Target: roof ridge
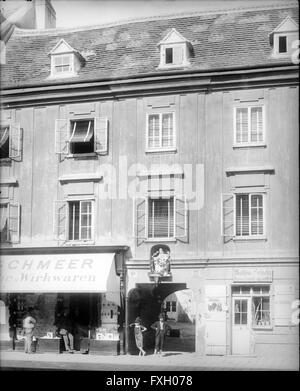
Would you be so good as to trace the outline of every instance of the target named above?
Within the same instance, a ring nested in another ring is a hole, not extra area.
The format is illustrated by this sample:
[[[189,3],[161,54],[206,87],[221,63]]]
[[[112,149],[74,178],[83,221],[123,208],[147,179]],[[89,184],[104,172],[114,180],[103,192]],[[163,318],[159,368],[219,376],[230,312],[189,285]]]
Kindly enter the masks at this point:
[[[291,2],[284,4],[273,4],[262,6],[242,7],[238,7],[226,9],[221,9],[201,11],[185,12],[155,16],[125,19],[121,21],[117,21],[108,23],[94,25],[90,25],[74,27],[65,27],[46,29],[41,30],[33,29],[22,29],[15,26],[15,34],[24,36],[39,35],[51,35],[55,32],[57,34],[65,34],[71,32],[85,31],[112,27],[134,23],[140,23],[150,21],[172,19],[214,14],[223,14],[239,12],[244,11],[249,11],[293,8],[298,7],[298,3],[292,0]]]

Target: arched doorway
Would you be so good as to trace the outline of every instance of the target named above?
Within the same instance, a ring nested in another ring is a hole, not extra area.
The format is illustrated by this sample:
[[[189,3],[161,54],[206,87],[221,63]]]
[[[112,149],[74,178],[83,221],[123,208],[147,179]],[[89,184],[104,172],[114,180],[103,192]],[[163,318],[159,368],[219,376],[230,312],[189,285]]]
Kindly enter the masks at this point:
[[[151,353],[154,348],[154,332],[150,326],[158,319],[158,315],[162,312],[165,313],[165,306],[166,298],[177,292],[190,291],[189,295],[184,294],[189,298],[186,300],[182,300],[183,294],[178,294],[178,305],[182,307],[182,312],[186,309],[186,303],[193,308],[195,307],[191,290],[188,290],[185,283],[161,283],[157,285],[149,283],[135,285],[137,286],[128,293],[128,300],[127,313],[128,325],[134,322],[135,318],[139,316],[147,330],[144,334],[144,348]],[[170,336],[166,338],[165,350],[174,351],[195,351],[195,321],[188,317],[186,318],[181,314],[177,323],[172,320],[168,320],[172,329]],[[133,327],[130,327],[128,334],[128,353],[133,354],[138,353],[135,343]],[[182,329],[178,333],[179,325]]]

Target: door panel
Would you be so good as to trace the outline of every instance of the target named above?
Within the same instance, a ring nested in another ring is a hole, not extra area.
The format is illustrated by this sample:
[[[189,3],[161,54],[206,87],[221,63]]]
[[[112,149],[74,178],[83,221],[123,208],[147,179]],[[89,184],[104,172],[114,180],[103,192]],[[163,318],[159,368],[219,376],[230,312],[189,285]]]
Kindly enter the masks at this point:
[[[233,297],[232,310],[233,315],[232,324],[232,354],[241,355],[248,355],[250,352],[250,338],[251,306],[251,299],[248,297]]]

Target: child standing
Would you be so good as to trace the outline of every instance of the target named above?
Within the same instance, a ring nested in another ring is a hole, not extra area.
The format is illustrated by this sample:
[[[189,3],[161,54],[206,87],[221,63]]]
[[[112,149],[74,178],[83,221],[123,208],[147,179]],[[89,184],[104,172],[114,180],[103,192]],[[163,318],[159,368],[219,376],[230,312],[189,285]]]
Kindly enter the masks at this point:
[[[134,326],[134,330],[136,345],[139,350],[139,356],[143,355],[144,356],[147,354],[143,348],[143,334],[141,334],[147,330],[147,328],[141,325],[141,321],[140,317],[137,317],[134,323],[130,324],[130,327]]]

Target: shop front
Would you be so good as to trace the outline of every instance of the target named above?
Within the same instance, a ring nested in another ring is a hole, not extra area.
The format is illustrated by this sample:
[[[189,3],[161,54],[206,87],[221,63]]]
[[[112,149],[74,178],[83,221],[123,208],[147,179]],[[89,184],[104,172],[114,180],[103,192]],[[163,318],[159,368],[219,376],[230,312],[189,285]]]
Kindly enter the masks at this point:
[[[122,288],[123,284],[123,258],[127,247],[68,248],[42,249],[9,249],[1,251],[1,299],[4,307],[1,319],[1,349],[23,350],[24,342],[22,334],[22,320],[29,309],[37,321],[35,332],[35,348],[37,352],[63,352],[65,348],[62,337],[58,332],[62,317],[67,315],[71,334],[73,335],[75,352],[95,354],[111,354],[115,355],[123,351],[123,333],[124,311]]]

